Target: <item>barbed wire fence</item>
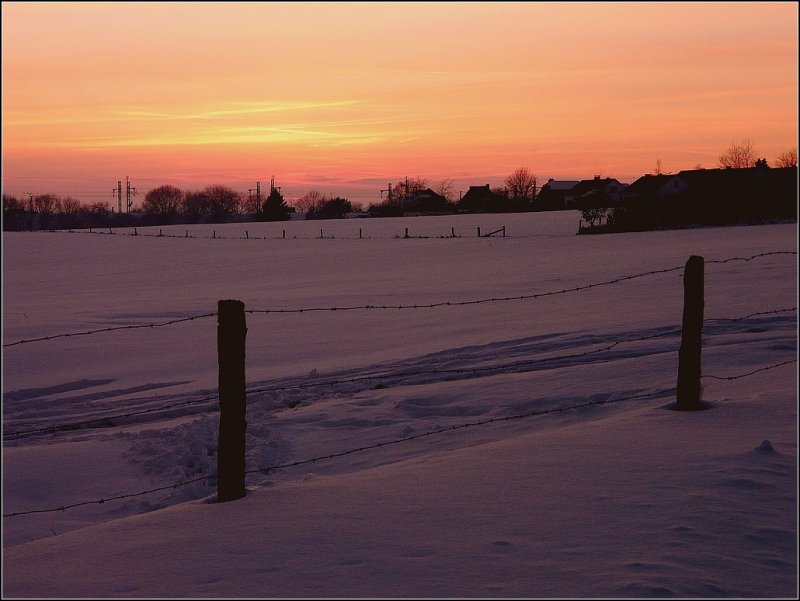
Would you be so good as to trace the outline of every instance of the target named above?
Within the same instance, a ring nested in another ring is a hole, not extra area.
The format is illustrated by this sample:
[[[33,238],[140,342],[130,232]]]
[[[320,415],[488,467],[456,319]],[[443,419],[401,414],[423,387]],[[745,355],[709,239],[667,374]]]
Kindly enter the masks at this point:
[[[527,300],[577,292],[594,288],[613,285],[640,278],[684,270],[684,265],[664,269],[652,270],[575,287],[522,295],[453,301],[443,301],[431,303],[397,304],[366,304],[346,306],[258,309],[244,310],[248,314],[287,314],[317,312],[343,312],[361,310],[413,310],[474,305],[490,303]],[[37,338],[25,339],[3,344],[3,348],[68,337],[85,336],[115,331],[163,327],[185,322],[208,318],[217,316],[217,312],[208,312],[192,316],[159,322],[108,327],[88,331],[54,334]],[[758,258],[780,255],[797,255],[797,251],[773,251],[744,257],[735,257],[719,260],[707,260],[706,263],[726,263],[736,261],[748,262]]]
[[[397,371],[387,371],[358,376],[327,379],[323,378],[292,384],[276,384],[246,389],[248,395],[272,393],[357,383],[383,381],[425,375],[477,375],[512,373],[517,373],[526,368],[577,359],[606,352],[624,344],[651,340],[678,335],[682,331],[676,327],[669,327],[665,331],[638,337],[620,339],[594,349],[570,354],[556,354],[545,357],[482,367],[409,369]],[[218,401],[218,394],[212,394],[140,410],[109,414],[85,420],[47,425],[29,429],[8,431],[4,435],[5,439],[10,440],[36,435],[54,434],[58,432],[67,432],[85,428],[103,428],[118,427],[118,421],[138,416],[171,411],[185,407]],[[796,311],[796,307],[757,312],[735,318],[711,318],[704,320],[705,324],[717,321],[738,322],[754,318]],[[722,380],[737,379],[744,376],[729,377],[712,375],[703,375],[702,377]],[[610,357],[605,361],[613,361],[615,357]],[[218,407],[210,407],[214,411],[218,411]]]
[[[680,328],[668,328],[661,332],[639,337],[619,339],[596,349],[570,354],[557,355],[498,365],[468,368],[409,370],[290,384],[276,385],[246,389],[245,396],[287,390],[359,382],[367,380],[398,378],[419,375],[508,373],[538,365],[580,358],[609,351],[619,345],[673,336],[680,333]],[[662,397],[675,393],[675,387],[657,391],[601,400],[583,400],[567,406],[527,411],[506,416],[488,418],[434,429],[425,432],[282,464],[269,465],[245,471],[244,474],[265,473],[328,460],[468,428],[579,409],[591,406]],[[318,307],[287,309],[260,309],[244,311],[253,314],[280,313],[300,313],[308,311],[329,311],[425,309],[530,299],[574,292],[618,283],[647,276],[681,270],[682,266],[634,274],[586,285],[534,294],[471,300],[407,305],[360,305],[341,307]],[[3,437],[12,439],[89,427],[95,424],[112,427],[114,421],[218,400],[217,394],[156,407],[103,416],[93,419],[5,433]],[[3,518],[42,513],[58,512],[78,507],[132,498],[180,488],[199,482],[218,478],[218,474],[211,474],[156,488],[42,509],[34,509],[3,514]],[[128,329],[160,327],[212,317],[218,313],[205,313],[189,317],[153,323],[111,327],[76,333],[58,334],[2,345],[8,347],[33,342],[39,342],[72,336],[83,336]],[[702,378],[731,381],[796,363],[795,358],[734,375],[702,374]],[[757,317],[763,317],[796,311],[796,306],[755,312],[739,317],[712,318],[704,319],[702,323],[717,322],[741,322]],[[797,255],[797,251],[773,251],[745,257],[733,257],[705,262],[720,264],[736,261],[748,262],[758,258],[777,255]]]

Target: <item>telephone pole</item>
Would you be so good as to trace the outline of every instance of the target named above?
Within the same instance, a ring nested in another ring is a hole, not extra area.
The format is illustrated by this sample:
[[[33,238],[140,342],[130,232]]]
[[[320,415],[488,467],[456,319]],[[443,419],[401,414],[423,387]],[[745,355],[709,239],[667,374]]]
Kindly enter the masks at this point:
[[[252,203],[252,194],[255,189],[256,195],[256,212],[261,211],[261,193],[260,182],[257,182],[256,188],[248,190],[249,195],[248,200]]]
[[[276,187],[275,184],[275,178],[276,177],[272,176],[270,184],[270,193],[271,193],[276,190],[280,194],[281,187]]]
[[[390,205],[391,204],[392,198],[392,185],[390,181],[387,185],[387,189],[382,189],[380,190],[381,198],[383,197],[383,193],[386,192],[387,194],[387,201]]]
[[[126,211],[129,213],[133,205],[132,196],[138,195],[135,187],[132,187],[128,176],[126,176],[126,207],[127,207]]]
[[[118,180],[116,188],[112,189],[112,196],[116,194],[118,201],[118,211],[121,215],[122,211],[122,184],[121,180]]]

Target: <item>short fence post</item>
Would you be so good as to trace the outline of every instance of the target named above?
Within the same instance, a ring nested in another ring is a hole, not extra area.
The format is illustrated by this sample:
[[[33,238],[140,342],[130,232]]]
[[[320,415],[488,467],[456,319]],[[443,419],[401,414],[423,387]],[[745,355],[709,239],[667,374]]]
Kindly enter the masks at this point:
[[[700,402],[701,390],[700,380],[701,376],[701,341],[704,312],[704,257],[693,255],[687,261],[684,273],[684,303],[682,325],[682,337],[679,352],[679,360],[677,386],[677,410],[697,410],[701,408]]]
[[[249,233],[247,229],[246,232],[246,238],[249,239]]]
[[[455,237],[454,227],[451,227],[451,237]]]
[[[282,238],[285,239],[286,237],[286,230],[284,229],[282,234]]]
[[[238,300],[218,300],[218,349],[220,424],[218,437],[217,466],[218,481],[217,488],[218,502],[225,502],[245,497],[245,437],[246,431],[245,356],[245,340],[247,332],[244,309],[244,303]]]
[[[504,225],[502,228],[502,236],[505,237],[506,235],[506,229]]]
[[[404,237],[406,238],[409,238],[408,229],[406,226],[405,231]]]
[[[477,233],[478,237],[481,237],[481,231],[480,227],[477,227]]]
[[[362,230],[363,229],[359,228],[359,239],[362,239]]]

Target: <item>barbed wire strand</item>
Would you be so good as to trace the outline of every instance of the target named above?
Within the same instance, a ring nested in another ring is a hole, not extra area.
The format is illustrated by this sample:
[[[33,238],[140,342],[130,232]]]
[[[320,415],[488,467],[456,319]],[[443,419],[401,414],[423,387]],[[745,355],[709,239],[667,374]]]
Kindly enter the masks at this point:
[[[578,358],[607,351],[623,343],[637,342],[675,335],[681,332],[680,327],[674,329],[641,337],[621,339],[599,348],[577,353],[533,359],[506,364],[470,368],[434,369],[423,369],[388,372],[323,381],[306,382],[298,384],[262,387],[246,390],[247,395],[258,394],[353,383],[369,380],[386,379],[425,375],[487,372],[510,373],[519,368],[549,362]],[[41,434],[51,434],[62,431],[70,431],[97,424],[97,427],[114,427],[105,424],[112,421],[147,414],[170,410],[181,407],[217,400],[218,394],[198,399],[192,399],[139,411],[103,416],[87,420],[47,426],[26,430],[11,431],[3,436],[14,440],[20,437]],[[754,317],[795,311],[797,307],[751,313],[739,318],[711,318],[703,321],[742,321]],[[715,376],[705,376],[710,378],[723,379]]]
[[[359,305],[340,307],[315,307],[288,309],[250,309],[243,312],[253,314],[323,312],[363,310],[396,310],[419,309],[473,305],[488,303],[526,300],[575,292],[619,283],[652,275],[663,274],[685,269],[684,265],[669,268],[649,271],[576,287],[540,293],[463,301],[446,301],[435,303],[421,303],[405,305]],[[24,339],[1,345],[5,348],[34,342],[47,341],[60,338],[92,335],[97,333],[169,326],[174,324],[212,317],[218,314],[214,312],[184,318],[155,323],[108,327],[81,332],[57,334],[29,339]],[[777,255],[796,255],[797,251],[773,251],[745,257],[734,257],[718,260],[707,260],[706,263],[725,263],[733,261],[749,261],[763,257]]]
[[[401,438],[311,458],[288,463],[246,470],[245,474],[259,473],[264,474],[274,471],[315,463],[320,461],[329,460],[352,454],[410,441],[447,432],[494,423],[550,414],[589,407],[590,406],[610,404],[655,396],[662,396],[674,393],[677,389],[672,388],[613,399],[602,399],[561,407],[530,411],[508,416],[490,418],[441,428]],[[2,518],[42,513],[58,512],[77,507],[125,499],[182,487],[194,483],[216,478],[217,474],[200,477],[170,485],[159,487],[138,492],[114,496],[92,501],[87,501],[46,509],[30,510],[3,514]],[[736,379],[746,377],[753,374],[796,362],[798,360],[794,359],[726,379]]]
[[[619,340],[601,348],[568,355],[560,355],[506,364],[473,368],[410,370],[395,372],[386,372],[361,376],[323,381],[306,382],[298,384],[257,388],[247,390],[245,394],[249,395],[334,385],[354,383],[366,380],[385,379],[423,375],[431,375],[443,373],[479,373],[485,371],[496,371],[511,370],[534,364],[576,358],[608,350],[622,343],[640,341],[677,334],[676,330],[636,338]],[[95,424],[99,427],[112,427],[105,424],[112,421],[162,411],[166,411],[185,406],[197,404],[218,399],[218,394],[198,399],[193,399],[138,411],[103,416],[83,421],[39,427],[27,430],[12,431],[4,435],[5,438],[15,439],[19,437],[40,434],[51,434],[62,431],[70,431]]]
[[[282,464],[267,466],[245,471],[244,474],[265,473],[332,459],[355,453],[415,440],[419,438],[491,423],[507,421],[583,408],[593,405],[601,405],[638,399],[658,395],[663,395],[674,392],[674,388],[613,399],[596,400],[568,406],[541,410],[530,411],[514,415],[487,419],[440,428],[431,431],[388,441],[360,447],[341,452],[323,455],[309,459]],[[34,514],[56,512],[93,504],[103,504],[107,502],[126,499],[177,488],[218,477],[214,474],[200,477],[170,485],[163,486],[134,493],[123,494],[97,500],[79,502],[46,509],[30,510],[3,514],[2,518]]]
[[[789,360],[770,366],[761,368],[742,374],[734,376],[701,375],[701,378],[707,378],[721,380],[735,380],[749,376],[758,373],[770,370],[789,364],[798,362],[796,358]]]
[[[749,319],[753,317],[770,315],[796,311],[798,307],[789,307],[791,308],[786,308],[767,311],[756,312],[742,317],[734,318],[708,318],[704,320],[704,322],[717,321],[730,321],[734,322]]]
[[[118,326],[103,328],[81,332],[66,333],[21,340],[15,342],[3,344],[3,348],[30,343],[69,337],[86,336],[104,332],[150,328],[163,327],[179,323],[191,321],[216,316],[218,312],[212,312],[189,317],[154,323]]]
[[[4,434],[4,438],[10,438],[12,439],[26,435],[45,434],[50,434],[62,431],[69,431],[79,429],[94,424],[98,425],[94,427],[113,427],[104,425],[108,422],[115,420],[133,417],[140,415],[165,411],[180,407],[197,404],[218,399],[218,394],[214,395],[205,397],[198,399],[191,399],[168,405],[129,412],[121,414],[114,414],[77,422],[72,422],[47,426],[26,430],[22,430],[14,431]]]

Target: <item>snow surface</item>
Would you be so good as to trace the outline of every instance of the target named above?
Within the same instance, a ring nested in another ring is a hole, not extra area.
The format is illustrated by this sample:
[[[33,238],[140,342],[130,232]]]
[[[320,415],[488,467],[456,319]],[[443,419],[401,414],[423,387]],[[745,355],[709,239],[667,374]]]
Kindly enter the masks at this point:
[[[796,223],[576,237],[577,212],[141,228],[104,233],[3,233],[3,344],[57,334],[170,321],[215,312],[218,299],[238,298],[251,310],[451,303],[433,308],[247,313],[247,497],[231,503],[214,503],[215,479],[171,488],[216,470],[216,319],[212,316],[161,327],[107,331],[3,347],[3,515],[91,502],[78,508],[3,517],[3,594],[7,597],[281,597],[294,596],[465,597],[795,597],[797,593],[797,363],[791,363],[733,380],[703,378],[706,412],[673,412],[683,294],[681,268],[692,253],[706,257],[703,375],[734,377],[797,358],[796,310],[797,300],[797,255],[775,255],[718,263],[710,261],[797,249]],[[531,297],[662,269],[650,275],[560,294]],[[95,501],[161,487],[168,490],[100,503]],[[104,420],[50,433],[47,426]],[[319,458],[316,462],[267,471],[262,468]],[[459,305],[452,303],[516,297],[530,298]],[[504,225],[508,235],[477,238]]]

